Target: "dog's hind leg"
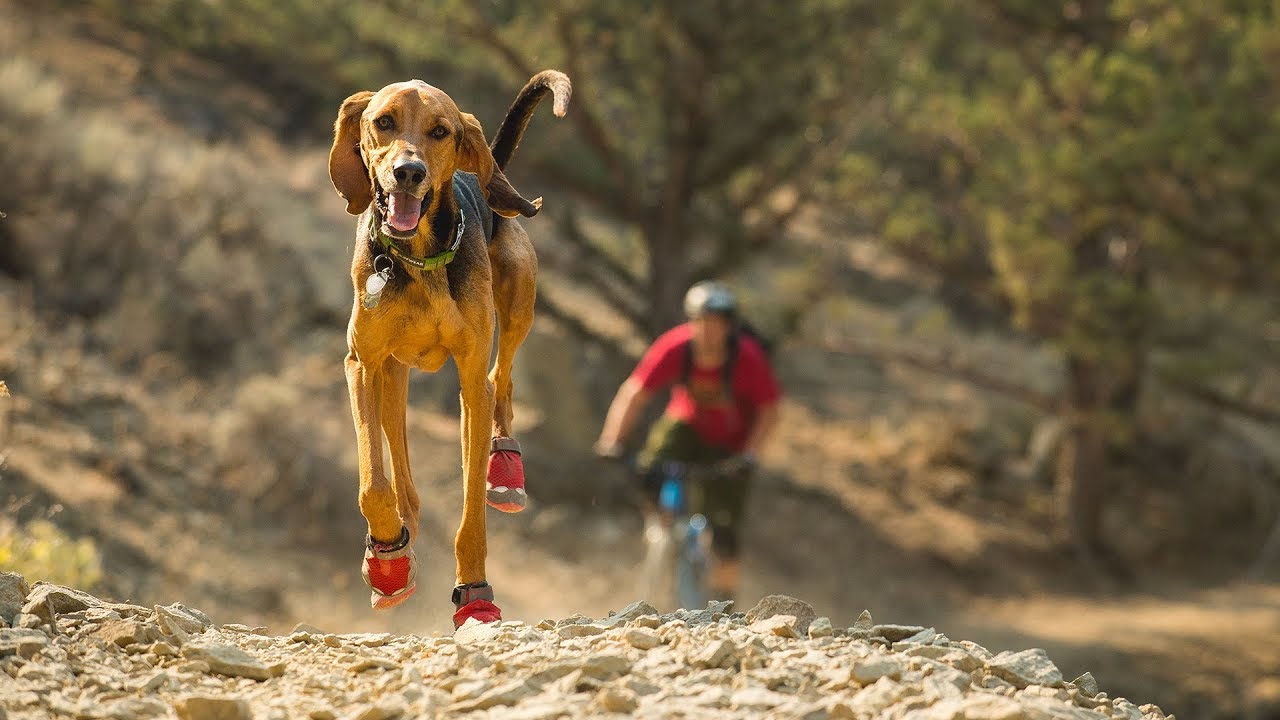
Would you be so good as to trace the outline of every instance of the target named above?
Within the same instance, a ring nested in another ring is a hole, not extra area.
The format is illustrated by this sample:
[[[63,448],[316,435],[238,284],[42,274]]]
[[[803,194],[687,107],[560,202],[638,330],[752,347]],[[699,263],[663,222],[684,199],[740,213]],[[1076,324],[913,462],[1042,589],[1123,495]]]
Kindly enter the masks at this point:
[[[419,529],[419,497],[413,480],[408,457],[406,430],[406,414],[408,393],[409,367],[393,357],[388,357],[383,365],[380,421],[389,447],[393,480],[400,519],[409,532],[411,542],[416,539]]]
[[[512,400],[513,385],[511,375],[515,353],[528,335],[534,320],[536,293],[537,259],[527,235],[517,226],[506,232],[490,251],[494,282],[494,299],[499,328],[497,357],[489,379],[494,383],[496,395],[493,433],[495,437],[511,437],[513,417]]]
[[[532,245],[524,231],[515,222],[508,222],[490,249],[490,259],[493,270],[493,293],[499,328],[497,357],[489,376],[496,393],[492,443],[488,472],[488,503],[503,512],[520,512],[527,504],[524,473],[519,444],[513,438],[513,390],[512,371],[515,354],[532,327],[536,294],[537,259]]]

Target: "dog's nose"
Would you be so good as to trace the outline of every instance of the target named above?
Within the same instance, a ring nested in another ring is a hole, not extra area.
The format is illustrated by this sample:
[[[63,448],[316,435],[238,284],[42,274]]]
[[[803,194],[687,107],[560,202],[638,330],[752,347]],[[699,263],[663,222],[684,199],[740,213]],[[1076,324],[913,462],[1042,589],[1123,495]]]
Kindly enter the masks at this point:
[[[411,185],[416,185],[422,182],[425,177],[426,171],[426,166],[422,161],[411,157],[398,159],[393,168],[394,176],[399,183]]]

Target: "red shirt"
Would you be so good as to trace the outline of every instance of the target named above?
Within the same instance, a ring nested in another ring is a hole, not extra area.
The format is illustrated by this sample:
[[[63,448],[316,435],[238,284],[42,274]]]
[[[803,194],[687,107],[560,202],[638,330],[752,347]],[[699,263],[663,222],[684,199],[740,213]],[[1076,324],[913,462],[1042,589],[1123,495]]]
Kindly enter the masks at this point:
[[[781,393],[766,354],[757,341],[743,333],[739,335],[730,393],[725,392],[723,366],[705,367],[695,365],[688,374],[688,385],[684,384],[685,367],[689,359],[690,325],[686,323],[675,327],[656,339],[646,352],[631,375],[648,392],[674,386],[665,413],[692,426],[696,433],[710,445],[734,451],[742,451],[760,409],[778,402]]]

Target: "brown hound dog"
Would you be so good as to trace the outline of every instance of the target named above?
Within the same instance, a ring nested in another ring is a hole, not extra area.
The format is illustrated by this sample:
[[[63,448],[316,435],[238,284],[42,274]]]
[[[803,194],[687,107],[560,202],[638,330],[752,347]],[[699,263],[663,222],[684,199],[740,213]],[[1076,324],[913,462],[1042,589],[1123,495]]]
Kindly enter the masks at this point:
[[[534,76],[518,95],[489,147],[477,118],[460,110],[446,93],[417,79],[351,95],[339,109],[329,161],[330,178],[351,214],[359,216],[352,269],[355,299],[347,333],[349,353],[344,361],[359,452],[359,507],[368,524],[363,574],[375,609],[391,608],[407,599],[415,590],[416,560],[411,547],[418,533],[419,499],[410,473],[405,428],[409,367],[435,373],[452,355],[460,380],[464,499],[462,518],[456,537],[455,626],[472,617],[485,623],[501,619],[486,577],[486,503],[510,513],[521,510],[525,501],[519,446],[512,438],[512,358],[533,324],[537,262],[533,246],[515,216],[535,216],[542,200],[527,201],[512,187],[503,172],[540,100],[551,91],[557,117],[565,113],[571,91],[569,77],[550,69]],[[390,448],[391,482],[384,474],[382,436]],[[490,371],[496,311],[498,334],[497,359]]]

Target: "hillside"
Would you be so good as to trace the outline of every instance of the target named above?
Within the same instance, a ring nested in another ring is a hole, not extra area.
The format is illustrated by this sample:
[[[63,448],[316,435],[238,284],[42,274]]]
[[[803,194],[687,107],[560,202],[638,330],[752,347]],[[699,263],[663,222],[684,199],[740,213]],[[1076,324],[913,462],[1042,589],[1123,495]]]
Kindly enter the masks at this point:
[[[305,643],[319,654],[361,652],[356,633],[393,633],[382,645],[426,661],[427,635],[448,627],[452,535],[458,513],[456,381],[451,371],[411,379],[410,450],[424,503],[420,593],[391,615],[370,613],[358,566],[364,528],[355,508],[355,446],[342,370],[352,224],[327,182],[326,135],[281,137],[263,123],[271,99],[210,63],[147,44],[146,38],[84,18],[51,18],[15,2],[0,1],[0,163],[9,178],[0,193],[0,369],[13,397],[0,400],[0,538],[28,564],[33,531],[47,521],[69,542],[83,541],[97,560],[96,585],[58,561],[29,579],[59,581],[145,607],[179,601],[274,635],[214,629],[209,636],[270,657],[300,621],[328,630],[342,647]],[[1106,522],[1138,574],[1125,586],[1082,571],[1050,528],[1054,515],[1046,474],[1055,426],[1026,402],[943,372],[839,348],[839,341],[898,341],[1048,393],[1059,361],[1015,335],[952,326],[928,276],[818,216],[796,235],[795,246],[736,278],[766,321],[775,297],[822,262],[844,269],[779,354],[787,396],[783,428],[763,459],[766,476],[751,503],[742,608],[773,592],[806,598],[839,626],[868,608],[880,620],[947,630],[1002,652],[1043,646],[1069,678],[1090,670],[1110,692],[1157,703],[1184,718],[1236,718],[1280,671],[1280,587],[1238,582],[1273,517],[1274,491],[1265,472],[1273,438],[1200,413],[1183,420],[1184,443],[1142,458],[1153,477],[1180,463],[1198,472],[1157,488],[1121,488]],[[597,617],[636,600],[628,572],[638,558],[639,520],[618,491],[623,478],[588,454],[604,405],[628,366],[542,316],[516,364],[516,428],[527,450],[533,505],[519,517],[494,516],[489,569],[513,628],[546,656],[578,646],[534,624],[543,617]],[[592,308],[550,226],[538,218],[528,223],[546,265],[539,290],[575,307]],[[854,656],[882,644],[834,640],[770,639],[771,664],[819,662],[790,652],[833,643]],[[667,663],[710,639],[729,639],[738,653],[753,644],[747,627],[709,629],[653,655]],[[415,663],[397,654],[398,669],[339,674],[358,696],[365,681],[402,691],[401,674]],[[153,666],[109,646],[94,658],[144,673]],[[223,680],[173,669],[173,701],[181,688]],[[841,698],[866,690],[850,682],[832,691]],[[553,685],[522,686],[534,702]],[[424,689],[422,704],[456,702]],[[731,710],[733,692],[707,694]],[[75,620],[89,633],[100,620],[86,615]],[[773,698],[751,689],[738,702]],[[656,673],[628,671],[665,688]],[[609,316],[586,318],[607,333]],[[1160,397],[1155,414],[1179,400]]]

